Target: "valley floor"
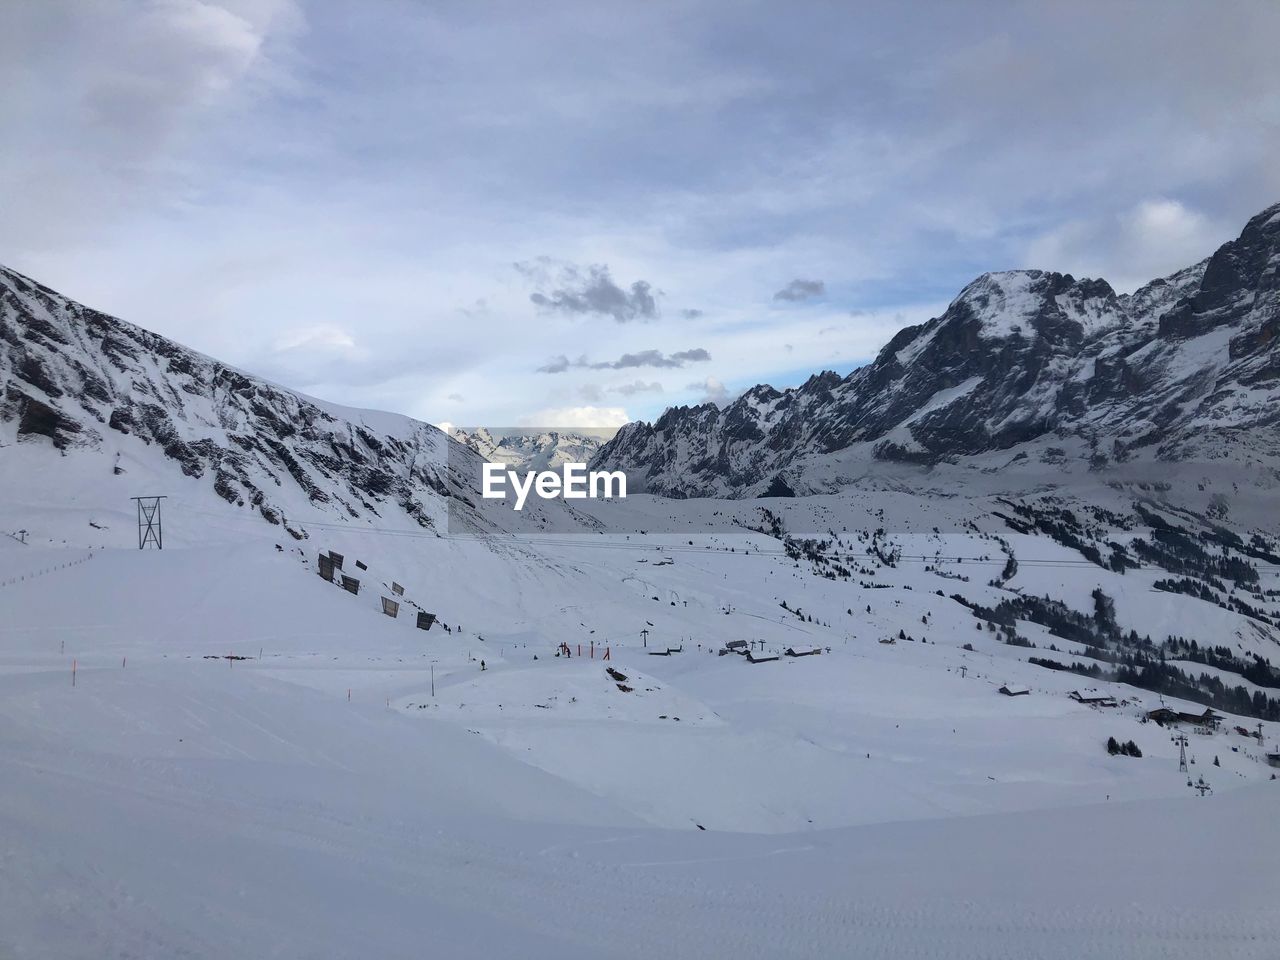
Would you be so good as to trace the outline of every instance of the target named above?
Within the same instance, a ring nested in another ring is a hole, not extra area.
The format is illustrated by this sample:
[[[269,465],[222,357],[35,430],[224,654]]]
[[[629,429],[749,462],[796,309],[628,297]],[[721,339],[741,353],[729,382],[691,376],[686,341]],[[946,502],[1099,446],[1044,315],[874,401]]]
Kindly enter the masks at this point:
[[[917,568],[902,570],[896,588],[868,590],[812,576],[741,530],[698,551],[635,541],[528,546],[335,534],[332,543],[364,585],[355,597],[314,575],[317,545],[211,533],[147,553],[78,541],[0,545],[0,955],[17,958],[691,957],[1272,958],[1280,954],[1280,831],[1275,830],[1276,786],[1254,740],[1230,731],[1191,737],[1192,775],[1212,782],[1209,796],[1190,789],[1169,731],[1141,719],[1158,697],[1114,684],[1094,684],[1126,701],[1110,711],[1079,705],[1066,695],[1091,680],[1026,664],[1026,651],[997,642]],[[817,646],[821,655],[755,664],[717,650],[733,636],[756,640],[763,653]],[[1143,759],[1106,755],[1110,735],[1140,742]],[[1118,605],[1145,603],[1151,591],[1134,571]],[[396,620],[378,612],[394,581],[407,585]],[[430,632],[413,629],[414,604],[440,615]],[[1001,684],[1027,685],[1027,696],[999,696]]]

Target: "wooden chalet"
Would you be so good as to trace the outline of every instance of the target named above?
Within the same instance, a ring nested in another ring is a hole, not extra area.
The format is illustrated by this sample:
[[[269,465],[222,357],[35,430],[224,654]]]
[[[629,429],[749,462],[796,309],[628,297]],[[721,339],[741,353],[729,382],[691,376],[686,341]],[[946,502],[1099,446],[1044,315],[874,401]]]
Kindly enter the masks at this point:
[[[1161,707],[1147,713],[1148,719],[1163,725],[1171,725],[1188,724],[1216,729],[1223,719],[1211,709],[1207,709],[1201,714],[1173,710],[1166,707]]]
[[[1074,690],[1068,695],[1072,699],[1083,704],[1110,707],[1118,706],[1115,696],[1093,692],[1085,692]]]

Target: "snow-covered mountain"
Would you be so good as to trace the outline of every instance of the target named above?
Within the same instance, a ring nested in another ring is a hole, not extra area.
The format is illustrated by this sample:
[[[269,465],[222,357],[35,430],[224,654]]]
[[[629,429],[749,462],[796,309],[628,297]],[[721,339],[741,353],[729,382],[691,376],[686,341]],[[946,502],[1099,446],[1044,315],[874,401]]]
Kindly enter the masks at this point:
[[[518,471],[558,470],[565,463],[588,463],[607,440],[601,437],[554,430],[529,433],[508,433],[495,437],[488,429],[479,428],[472,430],[454,429],[451,436],[476,452],[487,461],[505,464]]]
[[[353,409],[316,400],[265,381],[132,324],[84,306],[16,272],[0,267],[0,445],[51,447],[59,451],[100,454],[105,475],[121,478],[139,461],[168,463],[174,473],[202,482],[225,501],[302,536],[292,519],[301,515],[367,523],[405,515],[414,524],[432,530],[444,529],[444,517],[481,529],[537,521],[508,511],[490,510],[476,495],[481,459],[473,448],[451,439],[434,426],[397,414]],[[558,505],[534,503],[530,516]]]
[[[675,497],[803,492],[839,487],[841,472],[831,464],[856,459],[931,464],[1000,451],[1035,458],[1072,456],[1099,465],[1115,460],[1260,462],[1280,466],[1280,209],[1280,203],[1251,218],[1239,236],[1202,262],[1120,296],[1105,282],[1033,269],[984,274],[965,287],[940,317],[897,333],[872,363],[843,377],[828,370],[784,392],[761,384],[721,409],[711,404],[669,409],[655,423],[628,423],[597,455],[593,466],[627,470],[633,487]]]

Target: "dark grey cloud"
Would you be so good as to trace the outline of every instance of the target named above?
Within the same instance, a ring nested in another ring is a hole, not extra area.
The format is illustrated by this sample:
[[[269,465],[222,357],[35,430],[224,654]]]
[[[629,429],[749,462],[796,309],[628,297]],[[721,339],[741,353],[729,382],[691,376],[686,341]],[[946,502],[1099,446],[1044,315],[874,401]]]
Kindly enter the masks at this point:
[[[648,367],[653,368],[674,369],[683,367],[686,363],[703,362],[711,360],[710,352],[703,348],[692,348],[667,355],[661,351],[652,349],[631,353],[625,353],[615,360],[590,362],[585,356],[571,362],[565,355],[558,355],[540,367],[536,368],[536,372],[553,374],[565,372],[571,368],[578,368],[596,370],[618,370]]]
[[[825,291],[825,281],[797,278],[792,280],[783,288],[773,295],[773,301],[799,302],[822,295]]]
[[[559,355],[540,367],[536,368],[535,372],[555,374],[567,371],[570,367],[571,363],[565,355]]]
[[[626,290],[614,282],[606,265],[598,264],[585,267],[569,264],[561,268],[550,291],[536,291],[529,296],[530,301],[542,309],[572,315],[588,315],[607,316],[620,323],[655,319],[659,314],[656,292],[648,281],[636,280]],[[541,271],[536,267],[530,269],[524,263],[515,266],[527,275],[535,277],[541,272],[545,273],[545,260]]]
[[[668,356],[657,350],[650,350],[624,354],[617,360],[588,364],[593,369],[625,369],[643,367],[666,368],[679,368],[684,366],[686,362],[705,362],[711,359],[710,353],[701,347],[674,353]]]

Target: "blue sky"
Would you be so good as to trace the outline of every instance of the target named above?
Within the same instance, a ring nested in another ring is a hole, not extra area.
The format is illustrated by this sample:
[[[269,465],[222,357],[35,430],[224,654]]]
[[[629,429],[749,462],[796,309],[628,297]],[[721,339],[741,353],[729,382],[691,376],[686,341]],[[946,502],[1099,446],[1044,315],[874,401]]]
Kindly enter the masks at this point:
[[[868,360],[899,327],[932,317],[980,271],[1033,266],[1107,278],[1121,290],[1203,258],[1280,193],[1279,5],[1268,3],[554,3],[296,2],[292,0],[52,0],[11,9],[0,43],[0,117],[7,135],[0,165],[0,260],[77,298],[272,379],[326,399],[461,424],[594,426],[656,416],[667,405],[726,399],[758,381],[787,386],[824,367],[844,372]]]

